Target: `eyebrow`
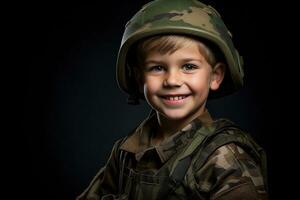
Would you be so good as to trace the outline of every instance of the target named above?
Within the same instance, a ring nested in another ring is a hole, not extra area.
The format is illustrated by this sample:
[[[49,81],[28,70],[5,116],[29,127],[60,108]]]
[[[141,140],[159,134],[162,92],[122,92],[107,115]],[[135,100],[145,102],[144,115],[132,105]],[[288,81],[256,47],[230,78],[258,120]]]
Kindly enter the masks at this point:
[[[194,61],[203,62],[203,59],[187,58],[181,60],[184,62]]]
[[[144,64],[154,63],[155,64],[163,64],[164,62],[163,61],[155,60],[148,60],[147,62],[146,60]]]
[[[184,62],[197,61],[202,63],[204,61],[201,59],[190,58],[186,58],[179,61]],[[164,64],[164,62],[159,60],[148,60],[144,63],[147,64],[151,63],[160,64]]]

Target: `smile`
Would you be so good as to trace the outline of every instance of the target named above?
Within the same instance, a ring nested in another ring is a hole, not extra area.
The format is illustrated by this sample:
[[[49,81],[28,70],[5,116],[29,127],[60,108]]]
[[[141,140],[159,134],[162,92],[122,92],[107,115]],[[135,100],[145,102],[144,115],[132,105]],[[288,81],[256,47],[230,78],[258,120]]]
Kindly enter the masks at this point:
[[[161,97],[167,100],[174,101],[176,101],[181,100],[186,98],[188,95],[181,95],[179,96],[163,96]]]
[[[180,106],[184,104],[186,100],[190,95],[163,95],[165,96],[161,96],[162,100],[165,105],[172,106]]]

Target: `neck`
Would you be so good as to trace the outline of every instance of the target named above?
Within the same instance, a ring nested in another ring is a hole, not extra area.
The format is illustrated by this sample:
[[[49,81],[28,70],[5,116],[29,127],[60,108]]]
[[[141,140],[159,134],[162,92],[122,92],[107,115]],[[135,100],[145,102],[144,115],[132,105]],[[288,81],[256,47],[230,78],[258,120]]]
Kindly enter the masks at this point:
[[[155,137],[158,139],[162,140],[172,135],[178,131],[182,129],[186,126],[192,121],[199,116],[204,112],[205,108],[202,109],[192,115],[185,118],[177,119],[171,119],[167,118],[161,114],[157,112],[156,115],[157,113],[158,124],[159,126]]]

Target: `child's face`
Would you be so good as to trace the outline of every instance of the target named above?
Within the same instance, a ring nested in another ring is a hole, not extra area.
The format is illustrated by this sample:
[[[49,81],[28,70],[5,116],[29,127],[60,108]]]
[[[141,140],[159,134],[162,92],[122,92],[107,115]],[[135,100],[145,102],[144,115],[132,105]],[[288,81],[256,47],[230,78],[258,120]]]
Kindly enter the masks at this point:
[[[152,51],[147,54],[145,59],[145,63],[143,67],[143,89],[147,102],[160,114],[169,119],[177,120],[184,119],[188,119],[191,117],[200,115],[204,110],[207,97],[210,89],[216,90],[219,86],[219,84],[214,82],[214,73],[212,68],[200,52],[197,43],[181,48],[171,54],[161,54],[157,51]]]

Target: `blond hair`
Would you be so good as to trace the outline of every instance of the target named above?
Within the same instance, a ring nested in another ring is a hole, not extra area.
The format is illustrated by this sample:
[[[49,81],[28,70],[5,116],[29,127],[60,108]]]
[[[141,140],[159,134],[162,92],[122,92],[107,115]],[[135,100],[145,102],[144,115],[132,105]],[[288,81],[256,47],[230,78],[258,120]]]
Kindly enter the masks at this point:
[[[213,67],[216,63],[216,59],[215,55],[212,51],[207,45],[200,41],[196,39],[189,37],[181,35],[166,35],[160,36],[162,35],[158,36],[154,36],[150,38],[148,38],[138,43],[136,47],[136,59],[137,59],[135,63],[139,66],[143,65],[145,60],[148,53],[152,51],[157,51],[164,55],[165,54],[171,54],[181,48],[190,46],[191,45],[197,43],[198,47],[199,47],[199,51],[204,57],[209,64]]]

